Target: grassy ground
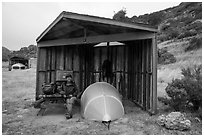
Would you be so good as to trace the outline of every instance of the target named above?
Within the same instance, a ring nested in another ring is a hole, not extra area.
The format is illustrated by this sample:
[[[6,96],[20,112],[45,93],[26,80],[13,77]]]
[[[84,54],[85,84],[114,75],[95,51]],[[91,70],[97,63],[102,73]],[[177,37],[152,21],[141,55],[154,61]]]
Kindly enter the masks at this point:
[[[194,114],[188,113],[186,114],[188,119],[192,120],[192,126],[191,130],[185,131],[168,130],[164,128],[159,126],[156,122],[156,120],[160,114],[167,114],[170,110],[165,109],[166,106],[164,106],[158,103],[158,114],[151,116],[146,112],[137,107],[132,103],[126,100],[123,101],[125,109],[125,115],[120,119],[116,121],[111,122],[110,129],[108,131],[107,127],[100,122],[89,121],[81,118],[80,111],[80,106],[74,106],[74,115],[72,119],[66,120],[64,116],[65,111],[63,105],[64,104],[57,104],[51,105],[47,111],[45,112],[45,116],[36,116],[38,109],[33,109],[32,103],[35,97],[35,69],[31,69],[19,71],[20,70],[12,71],[8,71],[8,69],[3,68],[2,75],[2,135],[18,135],[22,134],[27,135],[35,134],[33,135],[62,135],[66,134],[83,135],[128,135],[152,135],[156,134],[163,135],[167,135],[188,134],[186,135],[202,134],[202,123],[197,121],[194,117]]]

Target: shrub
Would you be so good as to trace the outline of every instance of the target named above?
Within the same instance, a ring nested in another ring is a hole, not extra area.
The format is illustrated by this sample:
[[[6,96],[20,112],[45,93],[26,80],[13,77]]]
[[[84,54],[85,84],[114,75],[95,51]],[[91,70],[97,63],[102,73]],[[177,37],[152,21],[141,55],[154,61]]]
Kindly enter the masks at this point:
[[[177,62],[176,61],[176,59],[173,54],[169,53],[166,48],[161,48],[163,49],[159,49],[158,52],[158,64],[169,64]]]
[[[189,43],[189,45],[185,50],[185,52],[193,50],[198,49],[202,47],[202,38],[200,37],[195,37],[191,39]]]
[[[160,34],[159,36],[158,34],[158,41],[164,42],[164,41],[168,40],[168,36],[164,34]]]
[[[179,39],[192,36],[196,35],[198,33],[194,30],[189,30],[191,31],[186,31],[182,33],[178,36],[178,40]]]
[[[194,105],[192,106],[193,110],[197,110],[202,107],[202,78],[201,65],[198,66],[194,66],[194,68],[192,68],[182,69],[182,75],[185,76],[181,79],[175,79],[170,83],[168,83],[168,85],[165,90],[166,90],[167,95],[171,98],[163,97],[158,98],[158,100],[178,111],[189,108],[190,107],[189,103],[190,104]]]
[[[168,37],[170,38],[168,39],[173,39],[178,37],[179,36],[179,32],[175,29],[174,30],[172,29],[173,30],[169,31]]]

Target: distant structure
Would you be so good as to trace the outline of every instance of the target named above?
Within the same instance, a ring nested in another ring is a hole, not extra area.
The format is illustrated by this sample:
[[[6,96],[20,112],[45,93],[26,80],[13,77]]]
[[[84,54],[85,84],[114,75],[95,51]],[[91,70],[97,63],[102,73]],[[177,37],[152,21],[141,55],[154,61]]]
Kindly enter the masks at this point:
[[[13,65],[18,63],[22,63],[21,64],[25,65],[25,68],[29,68],[28,64],[29,60],[28,58],[18,57],[19,56],[14,56],[10,58],[9,61],[9,71],[11,71]]]
[[[28,65],[29,63],[29,68],[36,68],[37,64],[37,58],[30,58],[29,61]]]

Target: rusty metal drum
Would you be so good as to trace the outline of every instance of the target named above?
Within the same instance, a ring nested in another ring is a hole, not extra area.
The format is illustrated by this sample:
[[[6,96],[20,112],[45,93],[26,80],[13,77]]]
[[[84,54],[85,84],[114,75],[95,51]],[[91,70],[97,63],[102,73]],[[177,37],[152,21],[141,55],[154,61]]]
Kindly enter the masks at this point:
[[[84,119],[99,121],[112,121],[121,118],[124,114],[124,108],[121,100],[120,95],[116,88],[109,84],[110,83],[102,82],[96,82],[85,89],[84,93],[82,94],[81,101],[81,109],[82,117],[86,118]]]

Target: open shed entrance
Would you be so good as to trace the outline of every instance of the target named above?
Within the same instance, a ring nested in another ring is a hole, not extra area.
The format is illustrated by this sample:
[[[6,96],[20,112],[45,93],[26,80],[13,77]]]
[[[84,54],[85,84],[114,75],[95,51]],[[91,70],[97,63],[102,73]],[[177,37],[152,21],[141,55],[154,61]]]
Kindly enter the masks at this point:
[[[155,34],[156,30],[147,27],[124,23],[108,19],[72,13],[63,12],[40,36],[37,40],[38,46],[37,76],[36,83],[36,100],[41,93],[42,95],[41,87],[44,82],[48,83],[55,82],[59,73],[62,75],[68,72],[72,72],[75,81],[80,91],[84,91],[89,85],[95,82],[104,81],[104,61],[108,59],[109,63],[108,71],[110,70],[111,75],[106,81],[116,87],[124,99],[128,99],[134,102],[145,110],[151,113],[156,113],[156,106],[157,98],[156,89],[157,85],[156,50],[156,38]]]
[[[12,67],[12,65],[19,63],[20,63],[26,66],[26,68],[30,68],[29,67],[28,65],[29,59],[21,57],[15,56],[14,56],[10,58],[9,61],[9,71],[11,71]]]

